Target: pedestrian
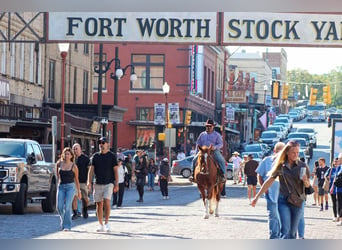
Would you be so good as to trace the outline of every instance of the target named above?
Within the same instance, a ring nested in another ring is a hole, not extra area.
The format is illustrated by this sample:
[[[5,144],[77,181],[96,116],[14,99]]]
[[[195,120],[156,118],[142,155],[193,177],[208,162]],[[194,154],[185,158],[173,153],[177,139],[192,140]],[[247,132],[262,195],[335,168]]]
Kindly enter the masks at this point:
[[[137,164],[135,168],[136,184],[137,189],[139,196],[139,200],[138,198],[137,202],[143,202],[144,188],[146,177],[148,169],[147,162],[147,156],[142,154],[139,158],[139,163]]]
[[[319,165],[318,161],[315,161],[314,163],[314,167],[311,175],[313,178],[312,182],[312,186],[314,190],[313,199],[314,197],[314,203],[311,205],[316,206],[318,203],[319,205],[318,194],[318,180],[316,174],[318,167],[319,169]]]
[[[78,168],[79,176],[78,174],[79,179],[80,187],[82,198],[81,197],[82,205],[82,215],[84,219],[88,219],[88,207],[89,201],[87,183],[88,172],[89,168],[90,160],[88,156],[82,152],[82,149],[79,143],[75,143],[72,147],[76,160],[75,162]],[[74,198],[73,205],[73,214],[72,218],[74,219],[78,217],[78,194],[76,194]]]
[[[241,170],[239,170],[243,179],[243,186],[245,186],[246,185],[247,177],[244,173],[245,165],[248,160],[248,155],[246,154],[244,154],[242,160],[240,164],[240,168],[239,169]]]
[[[198,157],[198,146],[213,146],[214,150],[213,151],[215,160],[216,160],[220,168],[219,179],[220,182],[223,183],[226,181],[226,176],[225,178],[226,173],[225,160],[220,151],[223,146],[223,142],[221,134],[220,134],[214,130],[215,126],[216,125],[213,120],[209,119],[208,119],[205,125],[206,130],[200,133],[196,143],[196,147],[197,153],[194,157],[192,163],[192,175],[189,180],[195,183],[194,172]]]
[[[57,209],[60,217],[61,225],[61,229],[64,231],[70,231],[72,223],[72,202],[76,191],[77,191],[79,200],[82,197],[81,194],[79,182],[78,171],[77,165],[74,162],[74,155],[71,148],[67,147],[63,149],[60,160],[57,163],[58,192],[57,195]]]
[[[240,155],[237,151],[235,151],[228,161],[233,163],[233,179],[234,183],[232,184],[237,184],[237,183],[239,180],[239,173],[241,169],[241,167],[242,159],[238,156]]]
[[[169,161],[168,158],[164,158],[160,163],[159,172],[158,176],[159,174],[160,190],[162,195],[162,199],[164,200],[168,200],[169,199],[168,188],[168,182],[172,180],[171,177],[171,169],[169,165]]]
[[[298,160],[299,154],[299,145],[296,141],[290,140],[280,152],[274,163],[270,172],[270,176],[263,184],[261,188],[251,203],[254,208],[260,196],[267,191],[274,182],[276,178],[279,178],[279,182],[280,186],[278,200],[278,209],[280,217],[280,238],[287,239],[294,239],[296,238],[299,222],[302,215],[302,211],[304,208],[304,200],[305,198],[304,187],[310,187],[310,182],[308,178],[310,174],[308,167],[302,162]],[[301,177],[302,167],[306,171]]]
[[[181,160],[185,158],[186,157],[185,153],[181,150],[177,153],[177,160]]]
[[[118,208],[122,207],[123,198],[124,194],[125,186],[125,176],[127,172],[126,166],[123,163],[124,159],[120,158],[118,158],[118,178],[119,188],[118,192],[113,192],[112,207],[114,208]]]
[[[155,165],[155,160],[152,158],[149,159],[148,172],[148,190],[150,191],[154,191],[154,186],[155,178],[158,168],[156,164]]]
[[[335,158],[332,164],[330,169],[326,172],[325,177],[328,178],[329,178],[329,191],[332,203],[333,213],[333,217],[332,221],[334,222],[338,222],[337,203],[337,195],[336,190],[337,189],[333,188],[333,182],[335,178],[337,173],[337,169],[339,160],[338,158]],[[330,179],[329,177],[330,174]]]
[[[250,202],[252,197],[254,198],[256,194],[257,176],[256,170],[258,166],[258,162],[257,161],[253,159],[253,154],[248,154],[248,160],[245,164],[244,171],[244,175],[248,176],[247,177],[247,191],[249,202]]]
[[[129,155],[124,158],[124,164],[127,170],[127,174],[125,176],[125,186],[128,190],[129,189],[131,188],[132,172],[132,159],[131,154],[127,154]]]
[[[194,145],[193,144],[190,151],[190,155],[195,155],[196,153],[196,149]]]
[[[320,211],[323,211],[323,204],[325,198],[325,210],[328,210],[328,192],[323,189],[323,186],[325,178],[324,177],[329,168],[325,163],[325,159],[323,158],[319,158],[318,162],[319,164],[319,168],[317,168],[316,172],[316,176],[318,180],[318,201],[320,205]]]
[[[331,191],[335,192],[337,197],[337,205],[338,223],[335,225],[339,226],[342,226],[342,187],[337,187],[333,184],[332,188],[331,186]],[[334,178],[333,183],[338,175],[341,174],[342,174],[342,153],[339,153],[338,158],[338,166],[336,169],[336,174]]]
[[[91,187],[91,183],[94,173],[95,175],[95,179],[93,187],[93,192],[94,200],[96,204],[96,211],[99,224],[97,228],[98,232],[110,232],[110,227],[108,223],[111,209],[110,203],[112,196],[112,192],[118,192],[119,188],[119,184],[118,165],[117,159],[115,154],[109,150],[109,145],[108,141],[106,137],[100,137],[98,141],[100,151],[95,153],[91,158],[87,181],[88,191]],[[105,223],[103,223],[103,212],[104,210]]]

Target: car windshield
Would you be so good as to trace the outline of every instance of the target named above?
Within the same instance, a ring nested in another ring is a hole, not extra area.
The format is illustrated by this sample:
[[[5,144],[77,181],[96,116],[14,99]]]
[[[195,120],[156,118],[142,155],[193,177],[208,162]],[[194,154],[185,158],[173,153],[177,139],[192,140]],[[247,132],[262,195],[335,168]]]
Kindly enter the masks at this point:
[[[273,138],[277,136],[277,134],[275,133],[263,133],[261,136],[261,138]]]
[[[257,152],[261,151],[261,146],[257,144],[248,144],[250,145],[246,145],[245,150],[245,151],[250,152]]]
[[[268,130],[273,131],[275,131],[280,132],[281,130],[281,128],[279,127],[269,127]]]
[[[314,133],[314,130],[311,128],[298,128],[297,131],[299,132],[310,133]]]
[[[318,110],[323,111],[325,108],[325,106],[321,105],[308,105],[307,108],[307,110],[310,110],[308,111],[313,110]]]
[[[305,138],[309,139],[309,135],[307,134],[297,133],[299,134],[295,133],[297,134],[290,134],[289,133],[288,138]]]
[[[0,156],[13,157],[20,157],[25,158],[25,147],[23,143],[18,143],[14,142],[10,141],[12,142],[0,142]]]
[[[277,119],[276,118],[275,123],[279,122],[284,123],[288,123],[288,119],[281,118],[283,119]]]

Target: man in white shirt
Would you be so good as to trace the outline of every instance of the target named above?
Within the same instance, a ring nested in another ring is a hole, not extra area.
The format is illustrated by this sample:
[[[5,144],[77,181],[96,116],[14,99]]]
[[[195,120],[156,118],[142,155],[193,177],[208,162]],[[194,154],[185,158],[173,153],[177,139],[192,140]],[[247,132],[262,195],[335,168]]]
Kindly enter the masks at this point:
[[[234,183],[232,184],[237,184],[238,181],[240,168],[242,160],[239,156],[240,154],[236,151],[235,151],[232,156],[228,161],[233,163],[233,177]]]

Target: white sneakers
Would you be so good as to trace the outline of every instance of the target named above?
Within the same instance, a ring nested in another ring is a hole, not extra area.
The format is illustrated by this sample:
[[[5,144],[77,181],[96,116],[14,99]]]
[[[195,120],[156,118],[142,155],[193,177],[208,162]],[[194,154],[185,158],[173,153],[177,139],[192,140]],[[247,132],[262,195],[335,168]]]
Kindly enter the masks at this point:
[[[336,217],[334,217],[332,221],[334,222],[338,222],[340,220]]]
[[[335,225],[338,226],[342,226],[342,221],[340,221]]]
[[[169,200],[169,196],[163,196],[162,199],[165,200]]]
[[[110,228],[108,223],[103,225],[99,224],[96,231],[99,232],[110,232]]]

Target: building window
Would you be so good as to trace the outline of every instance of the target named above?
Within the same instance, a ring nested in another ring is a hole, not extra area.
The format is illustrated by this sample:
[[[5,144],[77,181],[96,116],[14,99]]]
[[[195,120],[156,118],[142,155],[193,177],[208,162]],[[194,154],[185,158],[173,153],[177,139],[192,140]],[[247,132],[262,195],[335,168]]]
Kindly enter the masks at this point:
[[[6,47],[6,43],[2,42],[4,43],[1,43],[1,72],[2,74],[6,74],[6,58],[7,54]]]
[[[15,73],[16,75],[15,69],[16,59],[15,61],[16,57],[16,45],[17,44],[14,43],[10,44],[10,54],[11,62],[10,60],[11,77],[15,77],[16,76]]]
[[[84,71],[83,74],[83,96],[82,100],[83,104],[88,104],[88,89],[89,77],[89,73],[88,71]]]
[[[56,62],[54,60],[50,60],[49,63],[49,81],[48,94],[48,98],[53,99],[55,98],[55,78]]]
[[[153,117],[154,108],[138,108],[137,111],[137,120],[144,121],[154,121],[154,115]]]
[[[214,71],[212,71],[211,74],[211,86],[210,84],[211,88],[210,90],[211,94],[210,100],[213,104],[214,100],[215,89],[215,85],[214,82],[215,84],[214,77]]]
[[[165,55],[132,55],[132,64],[134,65],[135,71],[137,75],[137,81],[131,83],[131,90],[152,90],[150,91],[162,90],[162,86],[164,82],[165,74]]]
[[[25,63],[24,65],[25,61],[25,45],[24,43],[20,43],[20,55],[19,72],[19,78],[22,80],[24,80],[24,75]]]
[[[78,43],[74,43],[74,50],[77,51],[78,51]]]
[[[89,44],[88,43],[84,43],[84,48],[83,53],[86,55],[90,54],[89,53]]]
[[[98,80],[99,74],[95,73],[94,76],[93,89],[94,91],[98,91]],[[98,67],[99,63],[99,55],[100,54],[96,53],[94,55],[94,67]],[[106,89],[106,73],[104,74],[102,74],[102,89]],[[102,56],[102,61],[105,62],[107,61],[107,56],[104,52]]]

